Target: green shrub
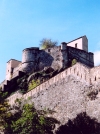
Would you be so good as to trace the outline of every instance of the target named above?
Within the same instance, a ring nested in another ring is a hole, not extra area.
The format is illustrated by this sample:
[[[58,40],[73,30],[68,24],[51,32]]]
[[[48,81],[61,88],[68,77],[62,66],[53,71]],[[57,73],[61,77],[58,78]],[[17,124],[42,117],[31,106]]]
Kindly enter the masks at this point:
[[[40,80],[39,79],[35,80],[34,79],[29,83],[28,87],[28,91],[32,90],[33,89],[39,85],[40,85]]]
[[[76,64],[77,62],[77,60],[75,59],[73,59],[71,65],[72,66]]]

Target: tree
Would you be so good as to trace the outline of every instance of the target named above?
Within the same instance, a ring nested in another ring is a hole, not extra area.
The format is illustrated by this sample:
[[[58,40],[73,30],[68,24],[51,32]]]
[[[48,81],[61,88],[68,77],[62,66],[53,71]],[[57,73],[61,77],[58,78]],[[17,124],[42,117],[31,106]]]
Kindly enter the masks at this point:
[[[4,131],[8,129],[9,127],[9,125],[10,119],[9,119],[12,115],[10,111],[10,106],[7,101],[7,100],[4,99],[7,97],[7,92],[2,92],[0,89],[0,131]]]
[[[14,134],[26,134],[24,133],[31,134],[53,134],[53,131],[55,127],[55,124],[59,123],[56,119],[49,117],[46,116],[47,113],[43,110],[42,111],[38,110],[36,110],[33,104],[27,104],[23,105],[21,112],[21,116],[15,121],[12,121],[12,122],[11,126]]]
[[[44,39],[46,38],[42,39],[40,42],[40,45],[41,49],[45,49],[56,46],[58,43],[57,41],[53,41],[50,39]]]
[[[53,131],[55,127],[55,123],[56,124],[60,123],[54,118],[46,116],[48,115],[46,114],[50,114],[51,111],[47,112],[49,111],[41,110],[37,110],[34,106],[32,102],[31,104],[25,103],[28,101],[22,100],[17,99],[15,103],[14,107],[11,108],[6,99],[7,93],[4,93],[0,91],[0,131],[2,131],[6,134],[26,134],[24,133],[31,134],[53,134]],[[24,101],[24,105],[23,103]]]

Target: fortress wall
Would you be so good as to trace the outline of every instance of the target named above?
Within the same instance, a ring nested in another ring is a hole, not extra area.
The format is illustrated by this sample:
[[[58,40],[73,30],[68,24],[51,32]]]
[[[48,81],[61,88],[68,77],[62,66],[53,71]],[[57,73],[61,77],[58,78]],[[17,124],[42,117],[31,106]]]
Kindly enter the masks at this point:
[[[56,47],[49,48],[45,50],[40,50],[36,49],[36,51],[34,48],[30,48],[23,50],[22,67],[23,71],[28,72],[33,71],[31,70],[35,71],[44,69],[44,67],[50,66],[56,70],[57,69],[58,69],[62,68],[63,62],[62,63],[63,59],[63,56],[61,50],[62,49],[58,46],[54,46]]]
[[[34,102],[35,107],[38,109],[48,109],[53,110],[56,112],[51,115],[57,119],[63,124],[67,123],[68,120],[71,119],[75,118],[77,115],[78,114],[82,112],[87,112],[88,115],[92,117],[95,117],[99,122],[100,120],[100,106],[99,108],[100,97],[95,99],[96,100],[90,100],[87,95],[90,91],[89,87],[88,86],[85,82],[82,82],[74,77],[70,75],[71,76],[66,76],[65,73],[60,73],[62,74],[56,77],[59,78],[64,78],[62,79],[58,79],[60,80],[56,82],[58,83],[52,83],[52,85],[47,86],[48,82],[43,83],[41,87],[39,86],[22,97],[26,99],[28,99],[31,95],[31,102]],[[21,95],[17,93],[17,94],[10,96],[9,99],[11,99],[12,104],[14,104],[15,97],[21,97]],[[44,86],[46,86],[48,87],[44,88]],[[43,87],[44,89],[42,89]]]
[[[56,47],[49,48],[44,51],[45,50],[41,50],[40,52],[39,59],[39,66],[40,70],[47,66],[50,66],[56,70],[57,69],[63,68],[62,67],[62,61],[63,59],[61,49],[59,46],[54,46]]]
[[[78,63],[73,66],[67,69],[66,68],[66,73],[68,73],[68,75],[72,75],[77,78],[81,80],[82,81],[87,81],[85,82],[90,83],[90,79],[89,74],[90,68],[87,67],[87,66],[80,64],[82,63]]]
[[[69,55],[69,58],[74,59],[76,58],[78,60],[78,62],[84,63],[83,64],[87,65],[87,66],[92,67],[94,66],[94,63],[92,62],[93,61],[93,54],[92,53],[88,53],[89,52],[83,51],[83,50],[75,49],[76,48],[68,47],[68,52],[69,54],[68,55]],[[92,54],[92,57],[91,57],[91,54]],[[91,58],[90,57],[91,57]]]
[[[94,70],[87,67],[79,63],[78,63],[73,66],[72,67],[65,70],[49,80],[40,85],[24,95],[23,96],[19,93],[18,92],[8,98],[10,103],[13,105],[16,98],[21,98],[25,99],[29,101],[28,98],[31,98],[30,102],[34,102],[35,107],[38,109],[49,109],[54,111],[56,112],[51,115],[61,122],[61,124],[65,124],[68,120],[68,119],[72,119],[76,117],[77,115],[78,114],[82,112],[87,112],[87,114],[91,117],[95,117],[99,122],[100,120],[100,109],[99,105],[100,99],[100,95],[99,95],[93,100],[91,100],[88,96],[89,93],[91,93],[91,91],[95,91],[94,86],[91,86],[91,90],[89,84],[86,83],[88,83],[90,78],[89,74],[89,70],[91,72],[91,69],[94,73]],[[99,73],[99,67],[96,69],[98,70],[97,73]],[[100,87],[99,85],[98,90]]]
[[[90,74],[91,84],[98,84],[96,83],[100,82],[100,66],[96,66],[98,67],[95,67],[90,70]]]
[[[90,90],[86,83],[81,81],[70,75],[71,76],[66,76],[66,77],[58,81],[58,82],[51,85],[47,88],[42,89],[44,90],[39,90],[39,92],[35,92],[35,94],[31,94],[31,102],[34,102],[35,107],[38,109],[48,109],[53,110],[56,112],[52,114],[52,116],[59,120],[61,123],[62,124],[66,123],[69,120],[67,119],[72,119],[76,117],[79,113],[87,111],[87,113],[88,115],[96,118],[100,121],[100,108],[98,107],[99,105],[100,97],[95,100],[90,100],[87,95],[90,91]],[[93,108],[95,107],[96,109]],[[91,109],[93,110],[88,110]],[[63,78],[63,75],[62,76]],[[27,96],[28,98],[28,95]],[[97,113],[99,114],[96,114]]]
[[[22,96],[22,94],[17,91],[17,92],[12,95],[6,99],[9,101],[9,102],[11,106],[15,104],[15,100],[18,98],[19,100]]]
[[[23,95],[24,100],[25,99],[28,99],[28,97],[31,97],[36,94],[43,91],[44,90],[48,89],[48,88],[54,84],[55,85],[57,85],[57,83],[68,76],[72,75],[73,76],[77,79],[87,83],[88,85],[90,81],[89,72],[89,68],[88,68],[85,66],[79,63],[78,63],[73,66],[65,70],[57,75],[53,77],[47,81],[43,83],[27,93]],[[13,97],[10,99],[8,100],[12,102],[10,103],[13,103],[15,99],[15,97],[13,101]]]

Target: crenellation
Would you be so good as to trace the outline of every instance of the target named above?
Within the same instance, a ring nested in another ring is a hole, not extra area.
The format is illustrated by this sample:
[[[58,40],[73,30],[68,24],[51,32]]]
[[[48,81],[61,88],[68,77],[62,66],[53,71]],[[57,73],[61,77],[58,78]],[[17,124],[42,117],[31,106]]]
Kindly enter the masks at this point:
[[[35,88],[31,91],[30,91],[27,93],[23,95],[24,100],[25,99],[28,99],[29,95],[30,97],[37,93],[47,89],[54,84],[57,85],[58,82],[67,77],[71,75],[72,75],[77,79],[88,83],[89,84],[90,84],[89,77],[89,76],[87,72],[89,71],[89,68],[88,68],[80,63],[75,64],[73,67],[72,67],[65,70],[52,78],[40,85]],[[11,99],[11,105],[14,101],[15,99],[15,95],[13,99],[13,97],[11,98],[10,96],[9,102]],[[77,76],[77,72],[75,73],[73,73],[74,69],[78,70],[78,71],[80,75]],[[83,76],[82,74],[82,79],[81,76],[82,72],[84,72],[84,74]],[[70,68],[72,70],[73,71],[69,72]],[[85,74],[86,78],[85,80],[85,77],[83,77]],[[85,70],[85,72],[83,71]],[[18,95],[17,96],[18,98]]]

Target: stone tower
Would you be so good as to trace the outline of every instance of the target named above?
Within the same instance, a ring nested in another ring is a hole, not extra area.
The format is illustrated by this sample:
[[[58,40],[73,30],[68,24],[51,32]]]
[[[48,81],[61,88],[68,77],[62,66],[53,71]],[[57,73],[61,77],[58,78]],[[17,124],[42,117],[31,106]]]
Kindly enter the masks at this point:
[[[39,52],[39,48],[37,47],[30,47],[32,48],[27,48],[23,50],[22,59],[22,65],[23,71],[29,73],[27,72],[35,71],[38,63]]]
[[[14,71],[14,69],[20,65],[21,63],[22,62],[14,59],[10,59],[7,63],[6,72],[6,80],[10,80],[12,78]]]

